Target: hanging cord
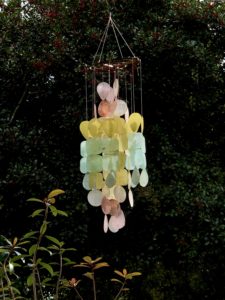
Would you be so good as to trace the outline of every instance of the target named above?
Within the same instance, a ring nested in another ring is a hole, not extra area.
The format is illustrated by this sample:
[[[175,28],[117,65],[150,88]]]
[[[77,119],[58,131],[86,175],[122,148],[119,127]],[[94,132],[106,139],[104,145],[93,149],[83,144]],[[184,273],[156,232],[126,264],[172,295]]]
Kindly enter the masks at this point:
[[[87,84],[88,86],[87,79],[87,67],[85,67],[85,101],[86,115],[86,120],[88,120],[88,91],[87,91],[88,89]]]
[[[132,93],[133,97],[132,95],[133,101],[133,111],[135,111],[135,82],[134,75],[135,77],[134,70],[134,62],[132,58]]]
[[[125,71],[125,98],[126,104],[128,102],[127,99],[128,95],[127,84],[127,75]]]
[[[136,57],[134,53],[131,49],[127,42],[126,41],[122,34],[113,20],[111,19],[112,24],[114,25],[117,31],[121,37],[124,42],[131,53],[133,57]]]
[[[106,27],[102,36],[96,52],[94,56],[92,64],[93,64],[93,66],[96,61],[97,56],[99,55],[98,63],[101,62],[103,52],[105,45],[106,40],[108,36],[109,27],[111,26],[115,37],[120,54],[123,59],[123,54],[121,48],[117,34],[121,37],[123,41],[129,50],[132,56],[135,57],[135,56],[134,52],[133,52],[123,36],[116,24],[112,18],[110,12],[109,17]]]
[[[111,19],[111,13],[110,16],[104,32],[101,39],[96,52],[94,56],[92,64],[94,64],[97,56],[100,49],[101,47],[100,57],[98,62],[102,61],[101,60],[102,55],[105,43],[107,38],[108,30],[110,25]],[[101,46],[102,44],[102,48]]]
[[[143,115],[143,97],[142,82],[142,62],[140,58],[139,63],[139,69],[140,85],[140,94],[141,110],[141,115]]]
[[[95,119],[97,117],[96,102],[96,91],[95,87],[96,83],[96,73],[95,68],[94,66],[92,73],[92,94],[93,96],[92,101],[93,113]]]
[[[121,57],[122,59],[123,57],[122,50],[121,49],[118,38],[116,32],[115,28],[114,25],[115,27],[113,20],[112,22],[112,17],[111,20],[111,24],[114,34],[117,44]]]

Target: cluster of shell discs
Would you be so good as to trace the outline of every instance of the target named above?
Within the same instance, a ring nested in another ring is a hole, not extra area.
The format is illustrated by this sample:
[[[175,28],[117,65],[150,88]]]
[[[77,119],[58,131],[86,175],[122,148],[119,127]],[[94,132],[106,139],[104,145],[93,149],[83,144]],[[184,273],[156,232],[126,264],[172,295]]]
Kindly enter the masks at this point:
[[[99,117],[94,118],[89,121],[83,121],[80,125],[80,130],[83,136],[86,140],[81,142],[81,150],[80,171],[84,174],[83,183],[83,187],[89,191],[87,196],[89,204],[95,207],[101,207],[104,217],[103,227],[105,232],[109,231],[116,232],[120,229],[125,226],[125,216],[121,206],[128,196],[131,207],[134,203],[132,189],[139,184],[144,188],[148,183],[148,175],[146,170],[145,141],[143,134],[143,118],[140,114],[135,112],[130,115],[126,102],[117,98],[119,87],[118,79],[115,79],[112,87],[106,82],[102,82],[97,85],[97,92],[101,100],[98,106],[98,111]]]

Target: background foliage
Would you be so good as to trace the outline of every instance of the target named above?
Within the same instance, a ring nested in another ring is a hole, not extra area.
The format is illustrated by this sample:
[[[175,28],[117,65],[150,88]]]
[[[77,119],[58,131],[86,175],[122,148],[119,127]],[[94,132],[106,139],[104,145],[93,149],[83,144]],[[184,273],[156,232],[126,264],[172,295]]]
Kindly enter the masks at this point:
[[[7,5],[0,1],[0,103],[0,209],[1,234],[9,236],[22,235],[32,220],[26,217],[30,212],[25,200],[32,196],[41,197],[58,186],[67,192],[58,205],[69,213],[69,218],[55,222],[52,231],[59,232],[67,244],[75,246],[81,254],[103,256],[118,264],[130,266],[143,273],[142,280],[133,290],[130,299],[215,299],[225,299],[225,249],[224,154],[225,142],[224,103],[225,81],[224,71],[225,31],[225,4],[221,2],[184,0],[106,1],[72,1],[30,0],[23,3],[17,0],[10,0]],[[108,18],[109,9],[124,36],[137,56],[141,57],[143,65],[143,81],[145,132],[150,180],[148,187],[135,189],[135,206],[132,210],[127,206],[127,226],[117,234],[102,234],[102,214],[87,204],[86,193],[81,186],[82,176],[79,170],[79,144],[82,138],[79,132],[79,124],[85,117],[82,112],[84,97],[84,79],[80,71],[83,64],[91,61]]]

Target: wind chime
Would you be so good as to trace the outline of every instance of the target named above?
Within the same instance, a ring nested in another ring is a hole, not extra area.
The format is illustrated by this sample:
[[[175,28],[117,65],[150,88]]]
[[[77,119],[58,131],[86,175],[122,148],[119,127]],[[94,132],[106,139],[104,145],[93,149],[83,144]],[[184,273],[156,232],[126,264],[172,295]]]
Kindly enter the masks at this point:
[[[125,216],[122,208],[122,204],[128,197],[131,208],[134,204],[132,188],[135,188],[139,184],[144,188],[148,183],[148,176],[146,168],[146,153],[145,139],[143,135],[144,123],[143,119],[142,94],[142,81],[141,60],[135,56],[112,18],[110,13],[108,22],[93,60],[92,66],[85,66],[86,120],[80,123],[80,130],[85,140],[81,142],[80,149],[81,155],[80,166],[80,170],[84,175],[82,184],[85,189],[89,191],[87,197],[89,204],[95,207],[100,207],[104,215],[103,227],[104,231],[116,232],[125,226]],[[112,28],[121,58],[120,60],[113,59],[108,56],[104,58],[103,51],[105,47],[109,29]],[[124,58],[119,39],[122,40],[126,48],[131,56]],[[88,120],[90,111],[93,118]]]

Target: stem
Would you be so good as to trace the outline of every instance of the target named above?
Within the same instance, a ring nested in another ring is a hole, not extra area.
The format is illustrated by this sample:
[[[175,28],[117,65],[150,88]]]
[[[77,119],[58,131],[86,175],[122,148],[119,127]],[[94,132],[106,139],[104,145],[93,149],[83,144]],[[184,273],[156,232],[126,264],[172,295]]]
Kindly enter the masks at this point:
[[[12,288],[10,279],[8,275],[6,266],[8,258],[9,258],[11,252],[10,252],[5,259],[3,263],[3,268],[5,277],[7,282],[7,286],[9,290],[9,292],[13,300],[15,299],[15,296]]]
[[[40,245],[41,239],[42,241],[43,234],[40,232],[36,246],[35,253],[34,251],[32,262],[33,260],[33,268],[32,272],[33,280],[33,300],[38,300],[37,296],[36,277],[36,272],[38,276],[39,285],[42,298],[44,299],[41,287],[40,275],[39,274],[37,266],[37,252]],[[46,205],[44,219],[42,224],[43,224],[47,221],[48,211],[48,207],[46,203]]]
[[[60,266],[58,280],[57,279],[56,290],[55,299],[58,300],[59,298],[59,287],[62,275],[63,260],[62,259],[62,251],[60,248],[59,256],[60,260],[59,265]]]
[[[82,300],[85,300],[83,298],[80,294],[76,287],[74,287],[74,289],[78,297]]]
[[[94,272],[92,274],[93,278],[92,282],[93,280],[93,292],[94,300],[98,299],[96,297],[96,285],[95,281]]]
[[[2,277],[1,280],[1,284],[2,292],[3,300],[7,299],[5,298],[4,287]]]
[[[36,268],[36,272],[38,280],[40,292],[42,299],[44,300],[44,295],[43,294],[41,282],[40,275],[38,268]]]
[[[122,292],[124,287],[126,283],[126,279],[125,279],[118,293],[113,300],[117,300]]]

